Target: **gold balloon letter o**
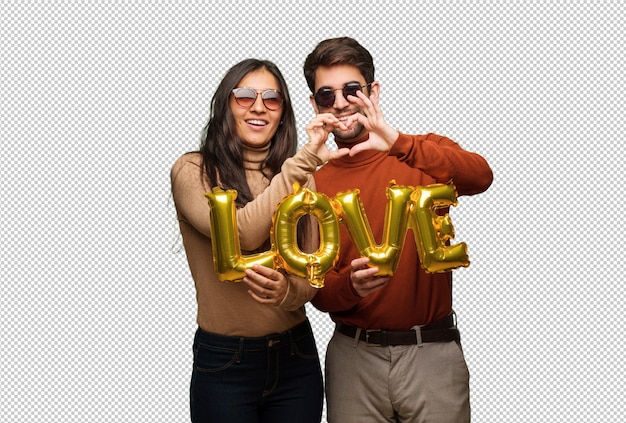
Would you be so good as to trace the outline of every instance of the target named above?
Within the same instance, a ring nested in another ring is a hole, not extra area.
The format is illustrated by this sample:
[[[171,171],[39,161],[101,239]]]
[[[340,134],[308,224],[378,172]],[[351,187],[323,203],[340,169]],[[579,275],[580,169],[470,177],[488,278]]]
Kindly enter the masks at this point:
[[[272,244],[278,253],[276,258],[279,262],[279,266],[291,273],[307,279],[312,286],[319,288],[324,287],[324,276],[337,262],[339,247],[339,222],[328,197],[323,194],[314,192],[308,189],[296,190],[295,193],[284,198],[278,206],[273,218],[273,225],[271,233]],[[318,250],[312,253],[306,253],[301,251],[297,244],[297,224],[300,218],[309,214],[313,216],[318,220],[320,235],[320,244]]]

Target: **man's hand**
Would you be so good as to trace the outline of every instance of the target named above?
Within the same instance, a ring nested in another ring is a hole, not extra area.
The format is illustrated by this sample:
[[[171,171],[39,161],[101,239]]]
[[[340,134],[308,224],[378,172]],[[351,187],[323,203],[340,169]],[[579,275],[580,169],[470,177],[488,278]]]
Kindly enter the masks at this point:
[[[353,156],[362,151],[369,150],[375,150],[385,152],[389,151],[397,139],[399,133],[387,123],[378,104],[378,98],[377,91],[372,93],[369,98],[361,91],[357,91],[357,96],[349,96],[349,102],[355,105],[359,108],[360,112],[349,117],[345,123],[349,127],[356,121],[363,125],[369,133],[369,139],[350,148],[350,156]]]
[[[390,279],[390,276],[380,277],[375,276],[379,269],[375,267],[368,267],[369,258],[362,258],[354,259],[351,263],[351,272],[350,277],[354,288],[361,297],[365,297],[370,294],[384,287]]]

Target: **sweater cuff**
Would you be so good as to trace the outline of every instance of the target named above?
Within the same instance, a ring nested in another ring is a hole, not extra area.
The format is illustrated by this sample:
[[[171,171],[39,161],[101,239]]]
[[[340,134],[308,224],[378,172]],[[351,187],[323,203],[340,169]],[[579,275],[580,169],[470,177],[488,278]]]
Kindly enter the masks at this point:
[[[310,163],[314,165],[315,169],[319,166],[320,166],[325,163],[324,162],[318,155],[314,153],[308,145],[309,144],[305,144],[301,150],[303,151],[303,159],[308,163]]]
[[[285,275],[287,278],[287,291],[284,298],[278,306],[283,309],[289,311],[293,311],[298,309],[313,298],[316,292],[316,289],[310,286],[308,280],[294,275],[288,274],[290,275]]]
[[[289,310],[291,306],[291,302],[293,301],[293,298],[290,298],[291,287],[291,283],[287,277],[288,282],[287,285],[287,292],[286,292],[284,297],[280,304],[277,306],[281,308],[287,309]]]
[[[400,157],[401,156],[405,156],[412,147],[413,141],[413,137],[399,132],[399,136],[393,145],[387,155]]]

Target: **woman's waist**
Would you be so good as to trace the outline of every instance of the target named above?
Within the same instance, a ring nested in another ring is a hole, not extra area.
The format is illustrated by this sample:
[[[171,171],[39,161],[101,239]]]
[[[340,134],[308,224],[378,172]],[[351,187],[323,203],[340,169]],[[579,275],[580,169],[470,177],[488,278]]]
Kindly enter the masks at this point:
[[[198,327],[195,337],[195,343],[204,344],[220,348],[237,350],[241,349],[249,351],[261,351],[270,348],[278,348],[289,345],[302,339],[313,335],[309,320],[305,317],[302,321],[286,330],[279,332],[273,332],[260,336],[248,336],[230,335],[212,332],[205,330],[201,327]]]
[[[304,307],[291,311],[274,306],[258,304],[250,298],[250,302],[240,303],[232,303],[227,306],[218,307],[214,302],[205,303],[201,301],[198,302],[197,324],[200,329],[206,332],[233,337],[258,338],[273,334],[285,332],[307,320]]]

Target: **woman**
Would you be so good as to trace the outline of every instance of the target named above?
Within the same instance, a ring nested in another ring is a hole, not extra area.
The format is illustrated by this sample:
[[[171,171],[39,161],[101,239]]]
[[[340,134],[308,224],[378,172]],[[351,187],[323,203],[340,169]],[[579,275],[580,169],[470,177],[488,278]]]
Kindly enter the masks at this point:
[[[294,155],[296,147],[295,119],[284,77],[273,63],[249,58],[233,66],[223,78],[212,99],[210,119],[203,132],[200,151],[183,155],[174,165],[171,172],[172,191],[187,258],[196,289],[198,327],[194,342],[194,364],[191,383],[191,417],[193,422],[320,422],[323,397],[322,378],[318,355],[311,328],[305,314],[304,304],[316,294],[307,280],[259,266],[247,271],[242,283],[220,281],[213,268],[210,220],[210,209],[205,193],[216,187],[237,190],[237,222],[243,255],[268,250],[272,214],[284,196],[292,193],[294,182],[306,187],[311,173],[326,160],[347,154],[347,150],[329,152],[322,140],[311,131],[309,143]],[[315,117],[313,125],[319,128],[336,117]],[[304,237],[303,249],[314,250],[312,237]]]

